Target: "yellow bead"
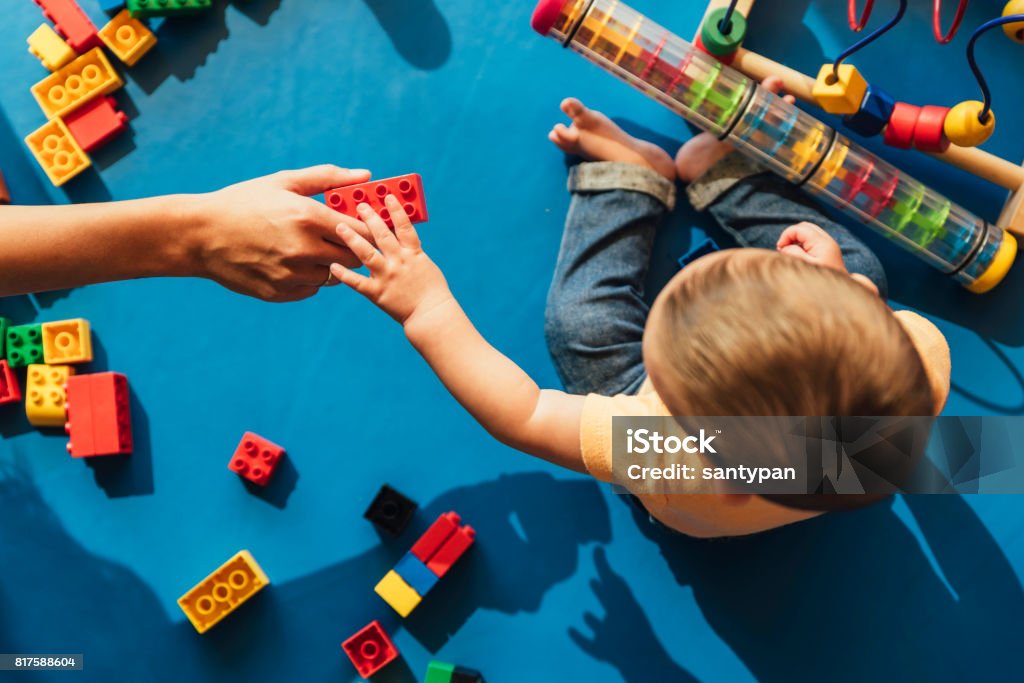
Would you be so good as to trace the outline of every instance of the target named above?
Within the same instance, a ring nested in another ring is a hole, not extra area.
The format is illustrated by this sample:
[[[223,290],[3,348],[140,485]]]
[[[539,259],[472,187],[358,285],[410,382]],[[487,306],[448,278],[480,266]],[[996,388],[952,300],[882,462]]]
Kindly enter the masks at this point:
[[[853,114],[860,110],[867,88],[867,84],[865,80],[854,66],[847,64],[840,64],[838,71],[838,78],[833,72],[833,65],[829,63],[822,65],[811,93],[820,106],[826,112],[834,114]]]
[[[1024,44],[1024,22],[1015,22],[1002,25],[1003,30],[1010,39],[1016,42]],[[1017,14],[1024,14],[1024,0],[1010,0],[1005,6],[1002,13],[1004,17]]]
[[[944,129],[946,136],[952,144],[962,147],[972,147],[982,144],[991,136],[994,131],[996,120],[994,113],[990,111],[987,121],[983,122],[978,119],[983,107],[983,103],[975,100],[960,102],[951,109],[945,120]]]

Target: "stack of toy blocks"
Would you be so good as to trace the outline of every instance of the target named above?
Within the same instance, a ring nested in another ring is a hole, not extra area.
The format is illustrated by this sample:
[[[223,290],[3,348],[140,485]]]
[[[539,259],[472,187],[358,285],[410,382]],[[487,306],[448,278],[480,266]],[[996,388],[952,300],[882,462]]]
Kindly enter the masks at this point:
[[[359,631],[341,644],[343,650],[356,668],[360,676],[368,679],[397,658],[399,653],[397,649],[379,622],[375,620]]]
[[[412,223],[427,222],[428,216],[421,176],[417,174],[409,174],[338,188],[325,192],[325,200],[327,205],[339,212],[354,218],[359,218],[357,208],[359,204],[366,203],[382,218],[389,227],[393,227],[393,223],[384,202],[389,193],[397,198]]]
[[[484,683],[484,677],[477,671],[447,663],[436,661],[431,661],[428,665],[424,683]]]
[[[67,419],[64,429],[70,438],[66,449],[74,458],[114,455],[125,455],[131,453],[133,445],[127,379],[123,374],[111,372],[86,375],[74,375],[68,378],[66,387],[67,405]]]
[[[402,617],[406,617],[416,608],[423,598],[474,542],[475,532],[469,525],[460,526],[461,518],[454,512],[448,512],[441,515],[434,523],[375,587],[375,591]]]
[[[189,620],[200,634],[204,633],[271,582],[248,550],[242,550],[181,597],[177,602]]]

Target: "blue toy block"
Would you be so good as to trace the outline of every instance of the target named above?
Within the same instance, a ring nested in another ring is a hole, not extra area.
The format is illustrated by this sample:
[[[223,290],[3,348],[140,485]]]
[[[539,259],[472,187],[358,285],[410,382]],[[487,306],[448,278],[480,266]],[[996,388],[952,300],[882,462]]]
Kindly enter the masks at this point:
[[[394,567],[394,571],[421,597],[426,595],[438,581],[439,577],[432,571],[418,558],[410,552],[407,552]]]
[[[125,0],[97,0],[100,7],[103,12],[109,15],[113,15],[121,11],[125,6]]]
[[[720,248],[713,239],[707,238],[701,243],[694,247],[688,252],[679,258],[678,261],[680,268],[683,268],[699,258],[720,250]]]
[[[860,109],[857,113],[844,116],[842,120],[850,130],[864,137],[872,137],[881,133],[887,125],[895,107],[895,99],[884,90],[868,84]]]

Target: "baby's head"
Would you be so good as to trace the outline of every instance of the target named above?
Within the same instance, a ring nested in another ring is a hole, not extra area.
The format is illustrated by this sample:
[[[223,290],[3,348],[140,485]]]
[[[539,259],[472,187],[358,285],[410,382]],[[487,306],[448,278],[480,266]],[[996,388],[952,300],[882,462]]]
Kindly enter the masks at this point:
[[[644,363],[656,391],[674,416],[932,416],[934,401],[924,366],[909,336],[883,301],[845,273],[806,262],[799,258],[762,249],[734,249],[717,252],[695,261],[669,282],[655,301],[647,321],[643,343]],[[821,503],[823,507],[851,507],[856,497],[842,497],[847,500]]]

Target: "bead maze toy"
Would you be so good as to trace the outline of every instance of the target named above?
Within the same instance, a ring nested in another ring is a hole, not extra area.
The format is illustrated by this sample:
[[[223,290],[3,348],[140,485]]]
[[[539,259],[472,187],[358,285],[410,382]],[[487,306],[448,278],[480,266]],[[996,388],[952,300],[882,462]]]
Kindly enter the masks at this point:
[[[765,89],[741,71],[751,60],[740,46],[730,54],[735,69],[664,28],[617,0],[540,0],[530,23],[539,34],[555,39],[661,103],[695,125],[734,144],[737,149],[789,181],[803,187],[884,234],[976,293],[988,292],[1004,278],[1015,258],[1017,246],[1014,236],[976,216],[906,174],[807,113]],[[714,22],[720,10],[741,5],[736,2],[712,2],[707,15]],[[720,51],[718,36],[701,32],[701,40],[714,43],[707,49]],[[761,63],[756,79],[784,70]],[[851,103],[857,96],[836,91],[826,96]],[[810,97],[814,81],[803,76],[804,94]],[[723,23],[717,27],[724,35],[733,32]],[[848,80],[853,83],[857,78],[848,70]],[[748,11],[753,0],[742,3]]]

